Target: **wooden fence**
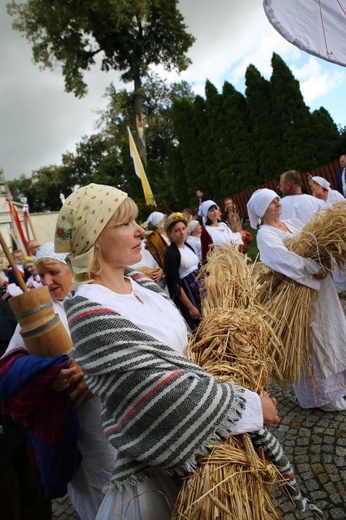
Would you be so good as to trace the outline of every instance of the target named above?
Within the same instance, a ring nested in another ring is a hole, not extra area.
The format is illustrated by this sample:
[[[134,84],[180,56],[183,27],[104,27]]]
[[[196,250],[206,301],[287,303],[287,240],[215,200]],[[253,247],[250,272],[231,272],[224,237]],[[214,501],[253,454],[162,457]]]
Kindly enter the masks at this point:
[[[248,215],[246,205],[253,192],[261,188],[267,188],[271,189],[279,194],[279,180],[275,180],[255,186],[242,192],[228,195],[233,199],[239,210],[241,216],[248,219]],[[302,174],[304,186],[307,193],[311,194],[311,191],[309,183],[309,178],[313,176],[319,176],[324,178],[330,182],[332,189],[336,189],[336,177],[335,173],[339,166],[338,162],[334,162],[327,165],[311,170],[307,171]],[[224,209],[223,200],[216,201],[223,211]]]

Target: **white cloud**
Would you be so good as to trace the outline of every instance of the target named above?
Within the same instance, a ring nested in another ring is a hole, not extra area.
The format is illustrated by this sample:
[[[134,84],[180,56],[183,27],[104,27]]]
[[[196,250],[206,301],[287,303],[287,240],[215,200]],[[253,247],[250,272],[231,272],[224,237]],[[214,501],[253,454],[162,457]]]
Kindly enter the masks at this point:
[[[312,56],[310,56],[307,62],[302,67],[294,66],[291,67],[293,73],[300,83],[300,87],[305,100],[308,104],[324,96],[343,84],[346,76],[344,69],[340,68],[329,72],[322,64],[323,62]]]

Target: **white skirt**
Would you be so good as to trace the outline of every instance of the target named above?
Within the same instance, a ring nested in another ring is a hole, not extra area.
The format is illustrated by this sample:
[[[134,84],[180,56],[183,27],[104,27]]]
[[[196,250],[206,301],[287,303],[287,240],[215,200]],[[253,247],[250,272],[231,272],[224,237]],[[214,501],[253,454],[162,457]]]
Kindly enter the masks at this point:
[[[156,475],[136,486],[120,491],[117,488],[107,492],[99,509],[96,520],[169,520],[178,494],[181,486],[181,478],[173,478],[157,473]]]

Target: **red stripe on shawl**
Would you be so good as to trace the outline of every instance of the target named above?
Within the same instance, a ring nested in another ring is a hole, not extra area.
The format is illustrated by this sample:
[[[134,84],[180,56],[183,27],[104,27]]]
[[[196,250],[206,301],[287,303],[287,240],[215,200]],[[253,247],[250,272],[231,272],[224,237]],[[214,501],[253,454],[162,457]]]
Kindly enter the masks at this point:
[[[143,403],[149,399],[156,393],[165,385],[180,374],[180,373],[184,371],[180,369],[173,372],[158,384],[154,387],[147,393],[129,410],[125,416],[116,427],[111,428],[105,431],[107,435],[116,431],[120,429],[123,425],[143,404]]]
[[[107,308],[103,308],[101,309],[96,309],[85,311],[81,313],[76,315],[68,321],[70,327],[77,320],[92,316],[97,316],[101,314],[114,314],[115,311]]]
[[[295,478],[295,476],[294,472],[293,472],[286,474],[282,474],[282,475],[285,479],[290,480],[294,478]]]
[[[147,275],[140,273],[137,274],[131,277],[135,280],[135,281],[144,279],[147,280],[149,279],[150,280]]]

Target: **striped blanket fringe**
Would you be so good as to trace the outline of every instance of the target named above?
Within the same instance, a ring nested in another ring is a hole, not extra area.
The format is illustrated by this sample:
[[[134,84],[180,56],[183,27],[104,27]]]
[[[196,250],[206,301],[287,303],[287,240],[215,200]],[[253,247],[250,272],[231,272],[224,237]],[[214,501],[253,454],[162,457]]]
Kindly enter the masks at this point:
[[[315,518],[323,518],[323,512],[312,503],[309,498],[303,495],[297,481],[292,467],[278,440],[265,428],[251,434],[250,434],[253,444],[257,447],[261,447],[268,458],[278,470],[287,483],[284,486],[288,494],[292,499],[296,506],[296,508],[303,512],[309,511],[313,514]]]

